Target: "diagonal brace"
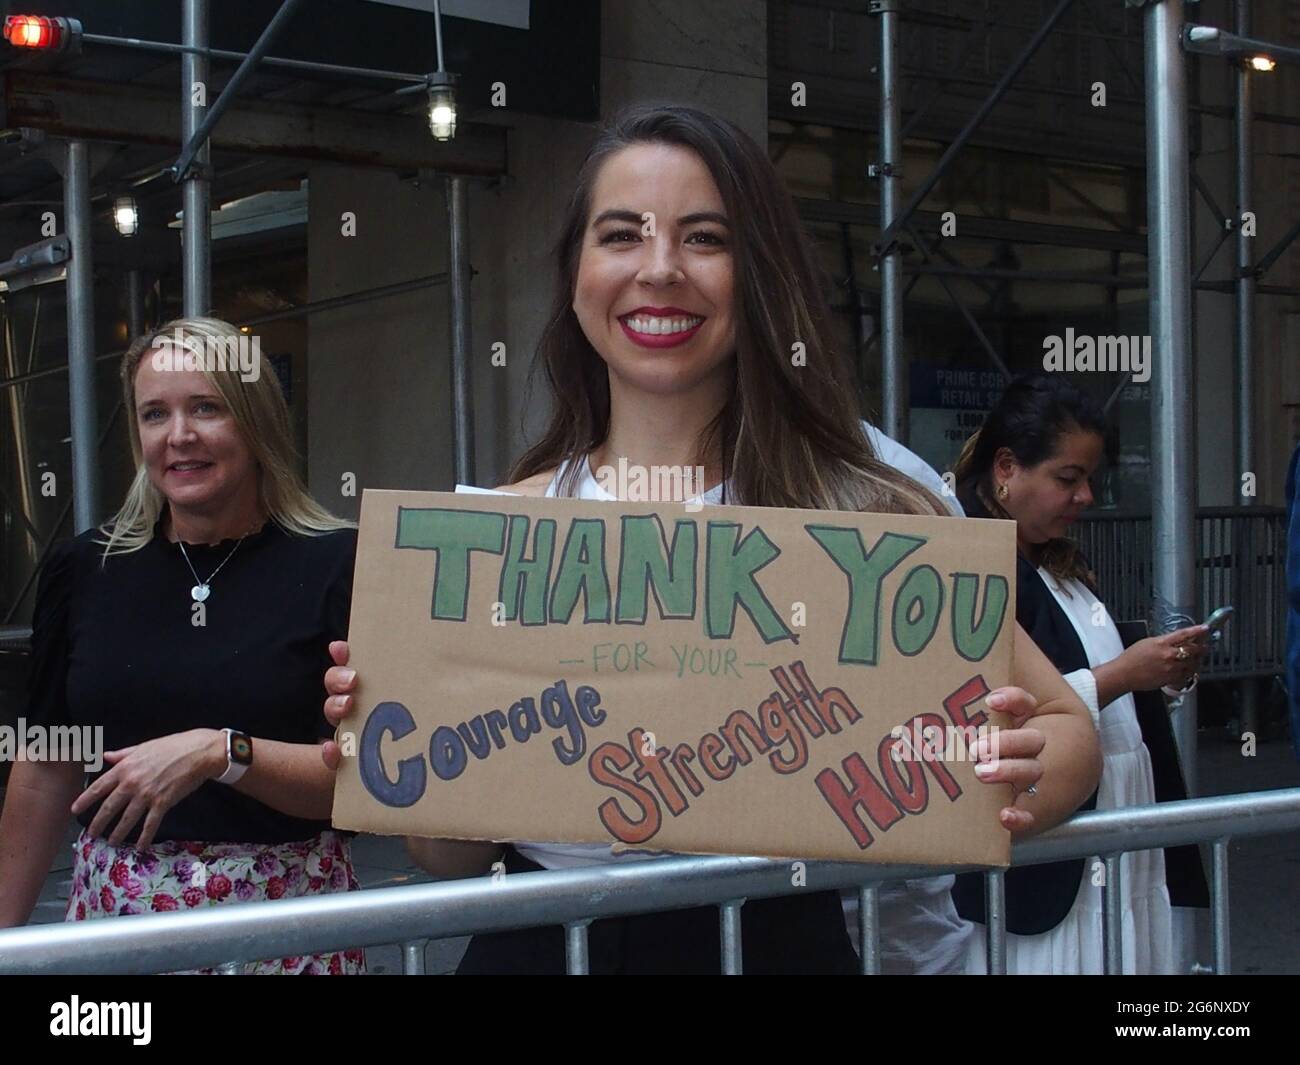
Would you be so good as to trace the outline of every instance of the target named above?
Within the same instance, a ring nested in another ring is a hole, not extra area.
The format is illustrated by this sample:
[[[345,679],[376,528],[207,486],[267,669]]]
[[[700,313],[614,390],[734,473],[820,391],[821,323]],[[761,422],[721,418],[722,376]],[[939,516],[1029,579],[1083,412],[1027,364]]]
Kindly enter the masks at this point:
[[[171,169],[174,182],[179,183],[188,176],[194,164],[195,158],[212,130],[276,38],[287,25],[301,5],[302,0],[283,0],[282,4],[264,30],[252,49],[243,59],[235,72],[201,122]]]

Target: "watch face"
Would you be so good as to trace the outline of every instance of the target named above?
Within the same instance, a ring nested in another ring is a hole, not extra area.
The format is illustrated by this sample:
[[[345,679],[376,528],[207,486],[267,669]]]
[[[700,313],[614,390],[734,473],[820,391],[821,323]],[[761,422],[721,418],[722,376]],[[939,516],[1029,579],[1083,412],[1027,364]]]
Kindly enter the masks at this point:
[[[251,738],[245,734],[232,731],[230,739],[229,751],[231,762],[243,765],[251,765],[253,759]]]

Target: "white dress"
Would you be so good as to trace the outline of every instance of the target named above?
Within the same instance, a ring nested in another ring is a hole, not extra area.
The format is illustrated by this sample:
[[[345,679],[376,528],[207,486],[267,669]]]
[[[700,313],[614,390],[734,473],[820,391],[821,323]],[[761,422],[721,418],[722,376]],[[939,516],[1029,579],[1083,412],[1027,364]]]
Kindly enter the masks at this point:
[[[1007,935],[1007,973],[1012,974],[1099,974],[1103,972],[1102,900],[1101,883],[1105,865],[1095,856],[1086,860],[1081,885],[1075,904],[1060,925],[1038,936]],[[1090,669],[1081,669],[1064,676],[1088,706],[1098,728],[1104,766],[1096,807],[1100,810],[1134,807],[1155,802],[1151,757],[1142,739],[1132,695],[1128,693],[1099,709],[1096,680]],[[1166,885],[1163,850],[1125,853],[1121,861],[1123,904],[1123,969],[1126,974],[1167,974],[1175,971],[1171,906]],[[1108,612],[1082,583],[1073,579],[1062,581],[1041,567],[1038,572],[1076,630],[1092,667],[1111,661],[1124,651],[1122,640]],[[967,945],[966,972],[985,973],[986,966],[984,929],[980,926]]]

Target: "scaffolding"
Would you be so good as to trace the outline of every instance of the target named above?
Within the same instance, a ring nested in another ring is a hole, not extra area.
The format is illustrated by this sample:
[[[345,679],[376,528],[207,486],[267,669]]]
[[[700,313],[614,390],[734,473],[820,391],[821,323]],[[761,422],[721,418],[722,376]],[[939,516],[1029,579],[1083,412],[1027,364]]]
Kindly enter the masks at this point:
[[[1227,218],[1198,176],[1189,176],[1187,55],[1192,52],[1236,59],[1260,50],[1290,61],[1300,52],[1250,38],[1250,0],[1236,0],[1234,33],[1184,24],[1184,0],[1128,0],[1129,6],[1141,8],[1144,32],[1150,331],[1160,372],[1153,385],[1150,453],[1153,479],[1151,616],[1156,634],[1192,623],[1196,592],[1191,306],[1193,286],[1235,293],[1235,355],[1238,383],[1237,462],[1249,470],[1257,447],[1251,395],[1255,297],[1271,290],[1258,280],[1300,233],[1298,222],[1273,249],[1253,262],[1249,237],[1235,224],[1236,269],[1228,282],[1200,281],[1213,253],[1194,274],[1189,231],[1190,183],[1219,217]],[[921,275],[936,277],[971,328],[985,353],[1004,376],[1009,373],[1000,353],[948,282],[950,277],[997,277],[942,258],[916,231],[919,208],[1075,1],[1057,2],[906,203],[899,206],[902,148],[899,42],[908,14],[906,0],[870,0],[869,11],[880,19],[880,157],[870,170],[880,183],[879,235],[872,247],[880,262],[884,427],[891,437],[906,440],[906,390],[902,342],[906,290]],[[399,82],[399,93],[426,90],[430,76],[282,59],[266,54],[300,2],[284,0],[250,53],[232,53],[208,48],[208,0],[183,0],[182,43],[139,41],[84,34],[85,43],[171,53],[181,56],[181,153],[170,173],[184,187],[183,302],[185,314],[207,314],[211,305],[210,134],[253,69],[260,64]],[[90,164],[87,142],[73,138],[64,145],[61,167],[69,249],[66,262],[74,529],[79,533],[101,520],[96,456],[108,428],[96,425],[92,265],[89,236]],[[448,282],[453,390],[452,421],[456,476],[467,484],[475,481],[470,368],[470,268],[466,177],[455,175],[446,184],[450,236]],[[1252,73],[1239,62],[1233,120],[1236,157],[1236,220],[1252,204]],[[1189,695],[1175,716],[1175,729],[1190,785],[1194,789],[1196,700]],[[211,108],[196,100],[193,85],[206,80],[211,59],[238,60],[239,67]],[[1114,288],[1135,283],[1114,269],[1110,275],[1008,271],[1017,280],[1097,282]],[[52,371],[16,373],[8,366],[0,392]],[[904,234],[916,241],[925,262],[903,266]],[[861,299],[850,275],[853,305],[860,309]],[[133,311],[132,329],[144,319]],[[1246,722],[1255,719],[1251,700]]]
[[[303,73],[392,82],[398,97],[427,90],[442,72],[441,16],[436,13],[439,75],[411,73],[283,58],[267,54],[300,7],[302,0],[283,0],[249,53],[209,47],[210,0],[181,0],[181,43],[155,41],[76,32],[78,44],[178,56],[180,63],[180,153],[173,165],[140,179],[139,183],[168,176],[182,187],[181,238],[182,314],[203,316],[212,312],[211,133],[259,64]],[[122,356],[121,349],[95,355],[94,267],[90,237],[92,167],[89,142],[78,137],[56,141],[52,158],[61,173],[66,234],[46,243],[57,246],[47,254],[15,255],[2,275],[11,279],[66,263],[68,358],[65,366],[19,372],[16,362],[6,361],[0,387],[12,404],[20,404],[15,388],[46,376],[68,373],[73,494],[70,506],[75,534],[97,526],[103,517],[99,479],[99,452],[121,410],[120,404],[101,433],[98,425],[95,388],[97,363]],[[458,172],[445,175],[449,244],[448,272],[252,317],[232,324],[248,327],[439,285],[448,284],[453,392],[450,412],[457,479],[471,484],[475,479],[470,342],[470,283],[473,273],[469,260],[468,179]],[[24,633],[11,625],[35,583],[36,574],[68,517],[69,505],[62,508],[49,535],[42,538],[31,523],[30,493],[22,493],[21,505],[9,507],[20,516],[34,547],[34,566],[14,600],[0,609],[0,624],[10,642],[21,641]],[[134,268],[126,277],[129,331],[132,339],[145,328],[143,278]],[[239,64],[211,107],[206,98],[213,59]],[[21,419],[13,422],[22,449]],[[33,142],[45,140],[43,132],[30,131]]]

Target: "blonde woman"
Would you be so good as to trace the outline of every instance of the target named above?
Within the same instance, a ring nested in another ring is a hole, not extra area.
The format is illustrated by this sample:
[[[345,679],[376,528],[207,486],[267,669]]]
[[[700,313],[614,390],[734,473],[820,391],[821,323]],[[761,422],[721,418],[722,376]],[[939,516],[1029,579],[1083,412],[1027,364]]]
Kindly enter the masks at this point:
[[[29,723],[102,727],[104,765],[83,790],[83,767],[78,763],[17,762],[0,822],[0,926],[23,924],[29,917],[71,811],[81,823],[66,919],[75,920],[357,889],[346,841],[330,829],[333,775],[322,765],[317,743],[330,733],[319,715],[320,676],[330,662],[327,645],[347,632],[356,531],[311,500],[295,472],[287,407],[275,375],[234,327],[215,318],[180,319],[136,340],[123,360],[121,374],[136,476],[118,514],[102,527],[55,546],[42,572],[35,611]],[[256,965],[261,972],[358,972],[365,967],[361,951],[286,959]]]

